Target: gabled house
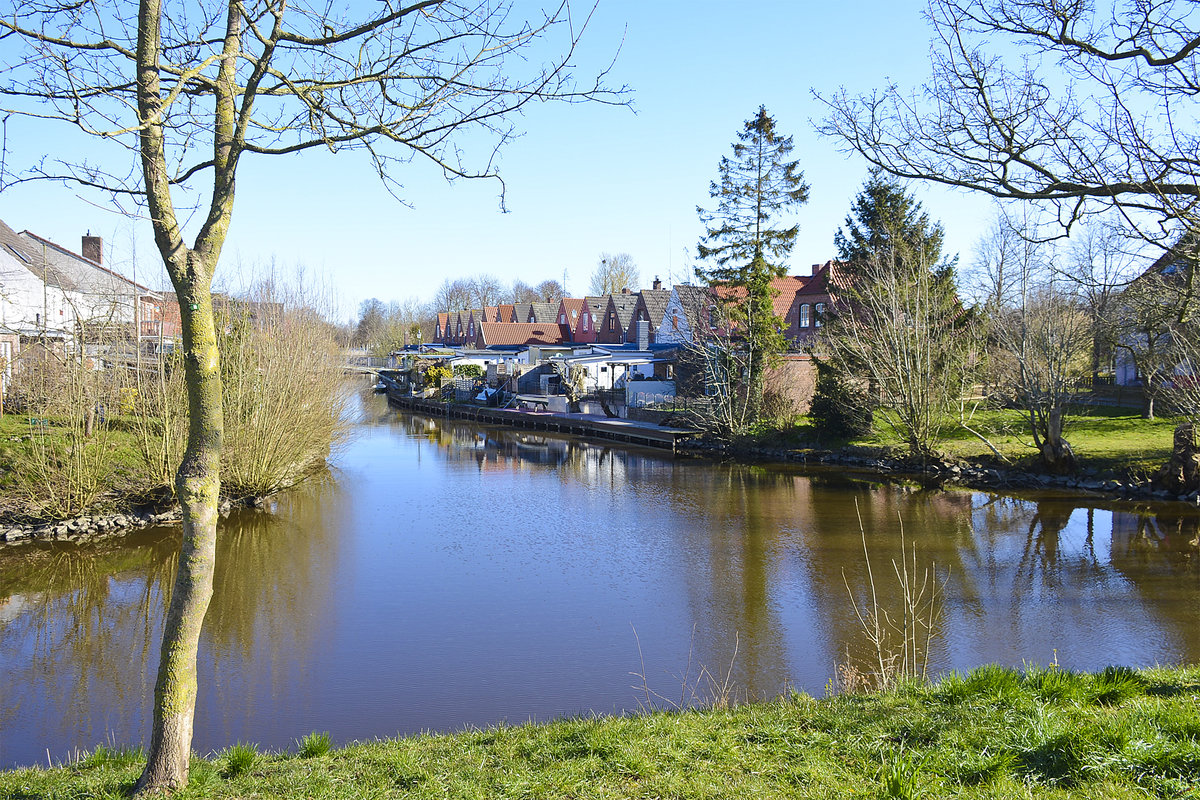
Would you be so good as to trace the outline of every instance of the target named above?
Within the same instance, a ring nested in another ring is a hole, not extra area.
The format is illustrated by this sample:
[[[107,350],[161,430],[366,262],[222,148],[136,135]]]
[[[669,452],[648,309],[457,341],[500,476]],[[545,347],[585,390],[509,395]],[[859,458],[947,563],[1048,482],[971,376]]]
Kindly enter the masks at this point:
[[[558,324],[557,320],[559,303],[543,302],[536,302],[531,304],[529,317],[525,322],[534,322],[544,324]]]
[[[76,306],[68,295],[76,289],[74,282],[45,256],[42,248],[35,248],[30,242],[0,220],[0,331],[18,339],[38,336],[65,337],[74,332]],[[13,352],[9,358],[15,358],[17,353]]]
[[[80,254],[26,230],[18,234],[0,220],[0,334],[5,337],[8,363],[17,357],[21,339],[77,339],[87,350],[112,354],[136,344],[141,338],[177,334],[178,317],[177,306],[173,315],[164,296],[103,266],[103,240],[89,235],[82,237]],[[176,329],[163,331],[173,321]]]
[[[467,320],[463,311],[459,311],[452,314],[453,326],[453,334],[452,341],[448,344],[460,345],[465,341],[466,333]]]
[[[510,347],[536,345],[558,345],[569,340],[570,334],[569,328],[565,325],[533,323],[490,323],[486,322],[479,325],[479,332],[474,342],[475,348],[480,350],[498,347]]]
[[[810,344],[816,335],[839,284],[845,280],[843,264],[831,260],[821,265],[813,265],[813,273],[794,294],[794,317],[789,319],[788,336],[801,345]]]
[[[612,294],[607,297],[607,304],[601,317],[596,342],[616,344],[632,341],[636,341],[636,330],[631,340],[628,335],[638,302],[638,295],[625,290],[618,294]]]
[[[482,310],[482,315],[479,320],[479,322],[500,322],[498,306],[484,306]]]
[[[574,330],[574,340],[578,343],[592,343],[596,341],[599,334],[599,326],[607,306],[607,296],[587,296],[582,302],[579,321]]]
[[[513,304],[502,304],[497,307],[496,322],[507,323],[513,323],[518,321],[515,315],[515,308]]]
[[[532,303],[518,303],[513,305],[513,322],[521,323],[528,322],[532,309]]]
[[[449,323],[450,315],[448,312],[439,312],[436,316],[435,329],[433,343],[442,344],[446,344],[447,332],[447,328]]]
[[[712,332],[716,325],[716,301],[708,287],[679,284],[672,289],[662,316],[657,325],[656,344],[687,344],[693,342],[697,331]]]
[[[573,341],[582,341],[576,338],[581,321],[581,314],[584,308],[584,303],[582,299],[564,297],[560,301],[556,317],[557,325],[567,325],[571,332]]]
[[[656,278],[653,284],[653,288],[639,292],[633,315],[625,339],[630,342],[637,342],[637,327],[639,320],[648,323],[648,343],[656,342],[655,337],[656,330],[664,315],[667,303],[672,291],[661,289],[661,282]]]

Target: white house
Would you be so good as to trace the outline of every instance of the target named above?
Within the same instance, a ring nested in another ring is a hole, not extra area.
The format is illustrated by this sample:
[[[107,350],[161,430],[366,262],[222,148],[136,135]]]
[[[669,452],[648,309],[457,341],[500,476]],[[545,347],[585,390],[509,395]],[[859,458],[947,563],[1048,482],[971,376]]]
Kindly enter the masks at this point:
[[[708,288],[682,284],[674,287],[668,300],[662,317],[656,325],[655,342],[659,344],[688,344],[694,340],[694,331],[702,326],[711,325],[710,315],[715,305]]]
[[[48,336],[56,339],[69,334],[75,329],[75,309],[68,296],[75,285],[52,264],[42,258],[40,253],[33,249],[28,242],[0,220],[0,331],[20,337]]]
[[[134,323],[162,318],[163,297],[102,266],[102,240],[98,237],[84,236],[81,255],[27,231],[18,233],[0,219],[0,340],[6,345],[0,348],[0,356],[9,364],[18,357],[23,342],[69,340],[81,333],[94,333],[99,326],[115,326],[116,338],[132,341],[137,333]]]

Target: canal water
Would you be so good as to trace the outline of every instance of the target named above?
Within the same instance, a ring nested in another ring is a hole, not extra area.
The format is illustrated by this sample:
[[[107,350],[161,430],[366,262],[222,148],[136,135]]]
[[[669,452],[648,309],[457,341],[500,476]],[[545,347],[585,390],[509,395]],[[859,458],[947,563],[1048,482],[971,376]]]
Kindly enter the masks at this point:
[[[934,674],[992,662],[1096,669],[1112,663],[1140,666],[1200,661],[1200,516],[1181,507],[1142,508],[1049,497],[1013,498],[881,483],[842,472],[720,464],[591,442],[464,425],[397,412],[380,397],[363,394],[358,435],[336,459],[331,475],[279,498],[273,513],[240,512],[221,529],[215,594],[201,646],[195,749],[204,754],[243,741],[278,750],[314,730],[329,731],[337,742],[683,704],[711,696],[715,679],[740,699],[772,696],[791,689],[822,695],[839,664],[871,656],[857,613],[873,592],[863,551],[865,539],[879,605],[896,615],[902,598],[892,563],[905,556],[912,572],[935,574],[939,594],[929,667]],[[102,742],[137,743],[146,738],[161,621],[175,565],[177,532],[155,529],[104,545],[0,548],[0,767],[61,761]]]

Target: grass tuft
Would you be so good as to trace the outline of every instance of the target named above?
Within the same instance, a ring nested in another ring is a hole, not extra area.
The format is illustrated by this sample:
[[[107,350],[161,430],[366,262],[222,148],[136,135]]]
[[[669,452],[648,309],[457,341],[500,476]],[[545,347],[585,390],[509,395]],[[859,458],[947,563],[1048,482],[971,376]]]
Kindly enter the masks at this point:
[[[238,743],[226,750],[224,757],[224,773],[226,777],[237,777],[248,773],[254,766],[260,756],[254,744]]]
[[[1020,674],[1013,669],[997,665],[984,665],[973,670],[963,679],[962,692],[964,697],[982,697],[994,700],[1006,700],[1019,696],[1022,692],[1022,679]]]
[[[332,740],[329,732],[318,732],[314,731],[297,742],[299,757],[305,759],[321,757],[329,753],[332,748]]]
[[[1109,666],[1092,679],[1092,701],[1100,705],[1116,705],[1128,699],[1145,694],[1148,684],[1146,680],[1128,667]]]
[[[122,746],[107,744],[103,744],[98,746],[90,753],[78,761],[76,766],[81,769],[96,769],[109,767],[118,769],[141,764],[145,759],[144,752],[141,747],[131,746]]]

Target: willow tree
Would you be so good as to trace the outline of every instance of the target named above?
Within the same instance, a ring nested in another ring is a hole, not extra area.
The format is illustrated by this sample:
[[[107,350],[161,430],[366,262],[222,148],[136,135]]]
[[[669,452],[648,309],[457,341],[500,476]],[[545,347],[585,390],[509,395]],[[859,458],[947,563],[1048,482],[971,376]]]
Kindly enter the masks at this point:
[[[219,361],[210,288],[233,215],[237,169],[247,157],[294,154],[313,149],[363,151],[395,194],[395,167],[415,159],[430,162],[448,178],[496,177],[493,154],[514,135],[512,118],[531,102],[549,100],[622,102],[622,93],[603,86],[603,76],[577,84],[568,65],[587,19],[575,20],[565,3],[529,23],[518,22],[506,3],[458,3],[447,0],[390,0],[350,5],[288,0],[121,0],[9,2],[1,20],[0,113],[25,117],[41,127],[59,123],[95,137],[103,154],[86,162],[47,161],[14,180],[59,179],[106,192],[123,205],[140,204],[179,300],[190,419],[186,450],[175,481],[184,521],[179,567],[164,625],[148,761],[136,788],[141,792],[176,787],[186,782],[196,695],[196,659],[200,633],[212,590],[223,425]],[[458,142],[469,132],[470,145],[464,153]]]

